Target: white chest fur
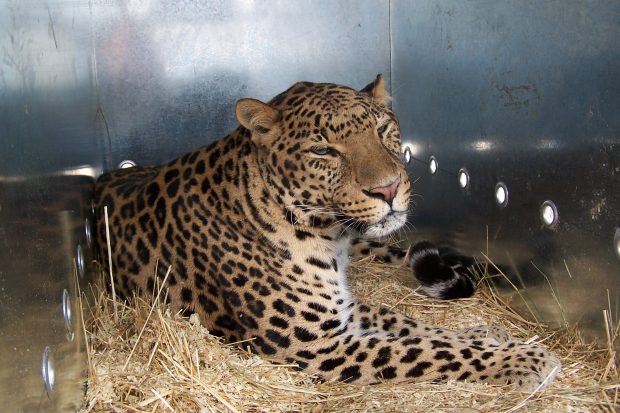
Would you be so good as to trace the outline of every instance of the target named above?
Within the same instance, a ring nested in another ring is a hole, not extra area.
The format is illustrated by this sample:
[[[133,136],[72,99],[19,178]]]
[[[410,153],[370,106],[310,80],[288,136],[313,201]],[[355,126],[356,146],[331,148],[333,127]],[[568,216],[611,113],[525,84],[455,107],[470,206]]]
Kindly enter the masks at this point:
[[[303,263],[303,265],[298,264],[303,268],[305,281],[310,284],[308,288],[312,293],[312,299],[327,308],[331,316],[339,320],[341,326],[347,325],[352,309],[351,305],[353,301],[349,285],[347,274],[349,264],[350,238],[344,237],[337,241],[328,241],[321,239],[315,239],[310,242],[305,242],[302,246],[293,251],[293,263]]]

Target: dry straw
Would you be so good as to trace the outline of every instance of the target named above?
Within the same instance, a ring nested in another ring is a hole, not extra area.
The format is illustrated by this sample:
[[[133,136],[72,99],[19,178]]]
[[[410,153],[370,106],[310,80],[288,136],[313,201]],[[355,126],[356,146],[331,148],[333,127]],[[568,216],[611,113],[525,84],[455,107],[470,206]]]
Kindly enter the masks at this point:
[[[160,295],[148,300],[137,297],[128,302],[115,301],[103,288],[94,287],[90,290],[94,298],[88,306],[83,305],[86,319],[91,320],[87,326],[87,342],[90,373],[82,412],[434,412],[614,412],[620,407],[620,385],[614,348],[617,344],[619,330],[606,312],[607,332],[607,347],[601,349],[585,342],[574,328],[553,331],[520,315],[483,280],[474,298],[449,302],[433,300],[420,295],[411,284],[411,273],[405,268],[377,263],[368,257],[351,265],[351,286],[361,301],[389,307],[425,321],[452,328],[488,324],[501,325],[522,341],[537,341],[552,349],[561,358],[563,369],[552,384],[541,391],[528,394],[509,391],[505,388],[475,383],[450,382],[439,384],[384,384],[362,387],[338,383],[323,383],[290,365],[278,364],[243,350],[243,343],[224,344],[202,327],[195,316],[186,319],[172,312]]]

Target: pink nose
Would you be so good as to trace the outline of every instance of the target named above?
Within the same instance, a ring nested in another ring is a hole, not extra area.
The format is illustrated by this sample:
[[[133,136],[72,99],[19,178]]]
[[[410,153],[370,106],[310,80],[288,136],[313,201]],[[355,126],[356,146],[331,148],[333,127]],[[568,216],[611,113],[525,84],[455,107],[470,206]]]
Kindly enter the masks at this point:
[[[382,199],[387,203],[391,205],[394,198],[396,194],[398,187],[400,183],[400,178],[398,178],[393,182],[386,186],[373,188],[368,191],[371,196],[376,197]]]

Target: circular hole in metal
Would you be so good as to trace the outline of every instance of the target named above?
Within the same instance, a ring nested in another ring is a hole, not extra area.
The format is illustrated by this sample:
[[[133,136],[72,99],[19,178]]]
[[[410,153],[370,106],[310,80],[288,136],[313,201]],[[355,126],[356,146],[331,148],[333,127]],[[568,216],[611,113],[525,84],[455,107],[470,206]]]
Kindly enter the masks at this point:
[[[408,146],[404,148],[403,155],[404,162],[408,165],[411,161],[412,155],[411,150]]]
[[[429,169],[431,174],[433,175],[437,173],[438,167],[438,163],[437,159],[433,156],[432,155],[429,159]]]
[[[615,233],[614,240],[614,248],[617,258],[620,259],[620,228],[617,228]]]
[[[130,160],[124,160],[119,163],[118,167],[122,169],[134,167],[136,166],[136,163],[134,161]]]
[[[75,258],[77,271],[80,278],[83,278],[85,274],[85,264],[83,250],[80,244],[78,244],[76,250],[76,254]]]
[[[468,172],[465,168],[461,168],[458,173],[458,179],[460,187],[464,189],[468,187],[470,178]]]
[[[551,201],[547,200],[541,205],[540,210],[540,216],[543,224],[549,227],[555,225],[558,219],[558,211],[556,205]]]
[[[55,380],[55,374],[53,358],[52,356],[50,347],[46,346],[43,351],[41,369],[42,378],[45,390],[48,393],[54,390]]]
[[[498,182],[495,187],[495,198],[496,202],[498,205],[503,207],[507,205],[508,201],[508,190],[506,185],[502,182]]]
[[[74,337],[72,321],[72,313],[70,295],[68,290],[64,288],[62,298],[62,314],[67,334],[67,340],[72,341]]]

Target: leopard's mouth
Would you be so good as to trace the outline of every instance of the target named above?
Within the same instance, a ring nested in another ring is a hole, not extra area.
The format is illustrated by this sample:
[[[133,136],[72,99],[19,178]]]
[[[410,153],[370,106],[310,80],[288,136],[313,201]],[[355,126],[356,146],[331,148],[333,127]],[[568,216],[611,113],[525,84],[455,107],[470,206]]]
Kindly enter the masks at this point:
[[[406,223],[407,217],[407,211],[394,211],[392,210],[383,218],[377,223],[369,225],[368,226],[363,234],[368,237],[375,238],[380,238],[391,234],[401,228]]]
[[[405,224],[407,217],[407,211],[394,211],[392,210],[377,222],[372,224],[341,213],[337,215],[337,219],[345,229],[344,232],[349,231],[354,231],[363,236],[373,238],[381,238],[389,235],[399,229]]]

